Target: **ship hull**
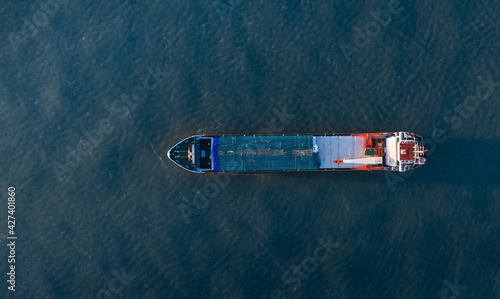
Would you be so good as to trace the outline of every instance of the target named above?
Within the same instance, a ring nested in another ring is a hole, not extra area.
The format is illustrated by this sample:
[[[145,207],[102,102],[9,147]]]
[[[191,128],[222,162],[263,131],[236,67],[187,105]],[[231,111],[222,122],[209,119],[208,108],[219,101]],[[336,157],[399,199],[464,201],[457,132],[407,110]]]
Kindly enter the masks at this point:
[[[169,159],[186,170],[197,173],[230,172],[286,172],[309,171],[397,171],[404,172],[425,164],[425,150],[422,137],[413,133],[401,132],[381,132],[379,133],[342,134],[265,135],[197,135],[186,138],[171,148],[168,152]]]

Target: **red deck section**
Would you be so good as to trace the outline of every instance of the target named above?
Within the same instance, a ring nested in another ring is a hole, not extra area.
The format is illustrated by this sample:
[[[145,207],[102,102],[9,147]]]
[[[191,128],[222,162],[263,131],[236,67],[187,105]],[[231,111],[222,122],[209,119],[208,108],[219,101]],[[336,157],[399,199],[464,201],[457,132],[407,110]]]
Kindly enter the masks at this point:
[[[359,136],[364,137],[365,150],[370,149],[374,149],[374,155],[372,156],[379,157],[383,157],[385,154],[385,135],[391,133],[362,133],[360,134],[348,134],[351,136]],[[388,167],[381,165],[366,165],[363,167],[356,167],[355,170],[380,170],[389,171]],[[344,163],[344,160],[333,160],[332,162],[337,164]]]
[[[365,149],[374,149],[375,151],[375,156],[380,156],[378,157],[384,156],[385,152],[384,153],[385,144],[385,140],[380,137],[384,135],[365,134],[362,134],[362,136],[365,136]]]
[[[400,144],[400,160],[403,162],[410,162],[414,161],[414,142],[412,141],[402,141]]]

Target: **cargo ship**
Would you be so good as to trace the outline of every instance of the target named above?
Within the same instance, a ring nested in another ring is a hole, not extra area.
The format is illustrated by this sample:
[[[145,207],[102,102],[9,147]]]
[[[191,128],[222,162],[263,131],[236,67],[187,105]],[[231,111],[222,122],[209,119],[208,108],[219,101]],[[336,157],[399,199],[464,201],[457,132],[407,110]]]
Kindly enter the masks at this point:
[[[284,172],[307,171],[392,171],[405,172],[421,166],[425,163],[426,149],[423,144],[423,138],[413,133],[403,132],[382,132],[379,133],[341,134],[279,135],[197,135],[186,138],[171,148],[168,152],[169,159],[179,166],[189,171],[197,173],[230,172]]]

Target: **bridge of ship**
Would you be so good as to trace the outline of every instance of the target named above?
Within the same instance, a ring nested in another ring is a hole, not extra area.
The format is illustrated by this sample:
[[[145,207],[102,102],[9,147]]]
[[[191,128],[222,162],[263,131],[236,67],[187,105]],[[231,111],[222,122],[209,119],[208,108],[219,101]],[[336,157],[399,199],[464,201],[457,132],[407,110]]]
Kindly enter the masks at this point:
[[[413,168],[423,165],[425,162],[426,150],[423,144],[423,140],[421,136],[412,133],[404,132],[398,132],[394,135],[386,138],[386,150],[385,159],[386,165],[397,169],[401,172],[407,171]]]

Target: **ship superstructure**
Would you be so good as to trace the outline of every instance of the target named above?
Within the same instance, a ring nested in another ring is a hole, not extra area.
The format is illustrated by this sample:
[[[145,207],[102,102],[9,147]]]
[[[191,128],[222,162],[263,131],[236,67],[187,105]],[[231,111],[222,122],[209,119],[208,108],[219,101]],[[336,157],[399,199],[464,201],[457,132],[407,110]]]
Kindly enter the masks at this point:
[[[197,135],[189,137],[178,143],[168,151],[168,157],[178,165],[189,171],[198,173],[217,172],[267,172],[288,171],[371,170],[404,172],[425,164],[425,150],[422,137],[413,133],[403,132],[383,132],[381,133],[344,134],[279,135]]]

